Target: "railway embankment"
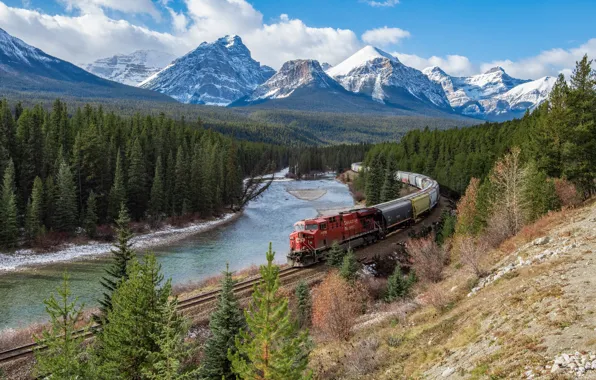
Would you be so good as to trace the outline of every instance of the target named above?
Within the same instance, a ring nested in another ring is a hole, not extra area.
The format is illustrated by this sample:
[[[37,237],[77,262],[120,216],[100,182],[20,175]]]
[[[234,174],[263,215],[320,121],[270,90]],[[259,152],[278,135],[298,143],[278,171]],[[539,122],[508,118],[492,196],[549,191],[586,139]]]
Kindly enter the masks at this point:
[[[486,274],[479,280],[462,262],[463,258],[453,256],[442,281],[433,286],[422,286],[416,290],[416,297],[362,315],[353,329],[353,337],[346,343],[318,344],[311,362],[320,373],[337,373],[348,379],[393,379],[404,378],[459,379],[504,378],[546,379],[596,378],[596,265],[596,202],[592,200],[580,208],[551,213],[504,242],[498,248],[484,251]]]

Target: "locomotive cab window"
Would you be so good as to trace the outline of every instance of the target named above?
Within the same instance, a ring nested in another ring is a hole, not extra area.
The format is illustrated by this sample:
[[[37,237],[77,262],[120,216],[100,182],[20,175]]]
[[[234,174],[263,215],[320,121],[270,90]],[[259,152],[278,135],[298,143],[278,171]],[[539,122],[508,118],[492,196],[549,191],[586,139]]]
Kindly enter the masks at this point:
[[[322,230],[326,230],[327,228],[327,224],[325,223],[321,223],[320,225],[320,229]]]
[[[309,224],[307,225],[306,226],[306,230],[307,230],[311,231],[316,230],[318,229],[318,225],[316,224]]]

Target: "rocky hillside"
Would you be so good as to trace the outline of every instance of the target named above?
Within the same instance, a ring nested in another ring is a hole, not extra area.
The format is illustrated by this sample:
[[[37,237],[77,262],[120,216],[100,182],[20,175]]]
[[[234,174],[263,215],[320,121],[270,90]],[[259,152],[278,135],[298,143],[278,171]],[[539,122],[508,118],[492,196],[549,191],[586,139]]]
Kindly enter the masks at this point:
[[[421,289],[414,300],[392,305],[361,317],[359,324],[354,327],[354,336],[349,342],[318,345],[312,363],[319,373],[349,379],[389,379],[412,378],[439,379],[499,379],[503,378],[552,379],[596,378],[596,204],[593,200],[582,208],[549,214],[502,244],[500,248],[486,253],[485,264],[490,273],[479,282],[466,270],[461,257],[452,257],[445,279],[439,284]]]

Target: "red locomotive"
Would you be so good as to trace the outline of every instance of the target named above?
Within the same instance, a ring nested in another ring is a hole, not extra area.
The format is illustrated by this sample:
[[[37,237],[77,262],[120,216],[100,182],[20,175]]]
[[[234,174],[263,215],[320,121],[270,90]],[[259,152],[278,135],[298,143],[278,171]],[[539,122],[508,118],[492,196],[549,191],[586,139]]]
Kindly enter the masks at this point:
[[[287,258],[292,265],[306,266],[321,260],[326,252],[335,241],[344,248],[357,246],[374,242],[383,237],[384,231],[382,227],[382,213],[376,208],[365,208],[341,213],[333,216],[327,216],[299,221],[294,226],[294,231],[290,235],[290,247],[291,251]]]

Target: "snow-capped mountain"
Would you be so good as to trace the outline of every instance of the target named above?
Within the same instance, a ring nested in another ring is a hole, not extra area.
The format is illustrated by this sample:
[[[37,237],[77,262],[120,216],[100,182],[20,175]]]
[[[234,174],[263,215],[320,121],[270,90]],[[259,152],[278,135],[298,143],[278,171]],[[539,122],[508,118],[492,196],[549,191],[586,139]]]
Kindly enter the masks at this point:
[[[173,99],[157,93],[128,86],[100,78],[70,63],[47,54],[41,50],[28,44],[0,29],[0,90],[44,92],[54,94],[85,97],[104,98],[121,98],[166,101],[173,101]]]
[[[177,59],[160,71],[142,82],[139,86],[166,94],[184,103],[219,105],[224,106],[251,93],[256,87],[264,82],[274,74],[274,70],[267,66],[263,66],[252,58],[250,52],[239,36],[227,36],[210,43],[204,42],[198,47],[184,56]]]
[[[294,60],[284,63],[281,69],[267,81],[259,86],[255,90],[245,101],[252,102],[267,99],[276,99],[285,98],[291,96],[297,89],[306,87],[323,89],[333,91],[337,91],[342,88],[337,82],[326,74],[319,63],[314,60]]]
[[[518,79],[511,77],[500,67],[493,68],[484,73],[468,77],[454,77],[447,74],[440,68],[435,66],[424,69],[423,73],[432,81],[441,85],[447,96],[452,107],[459,113],[469,116],[484,118],[491,120],[501,120],[513,117],[527,109],[533,109],[547,98],[554,83],[554,78],[546,77],[535,81]]]
[[[167,53],[154,50],[139,50],[127,55],[115,55],[110,57],[97,60],[92,63],[81,66],[82,68],[102,78],[133,86],[137,85],[149,77],[157,73],[176,58],[174,55]]]
[[[418,108],[423,105],[444,110],[451,111],[451,107],[442,87],[431,80],[420,71],[404,65],[395,57],[377,48],[371,46],[367,46],[362,49],[344,61],[328,70],[328,74],[335,79],[347,90],[356,93],[368,95],[376,101],[384,104],[409,108]]]
[[[498,95],[493,98],[480,101],[488,118],[492,120],[502,120],[517,116],[521,116],[528,110],[532,111],[547,99],[555,84],[557,78],[548,76],[539,79],[521,84],[504,93]]]

